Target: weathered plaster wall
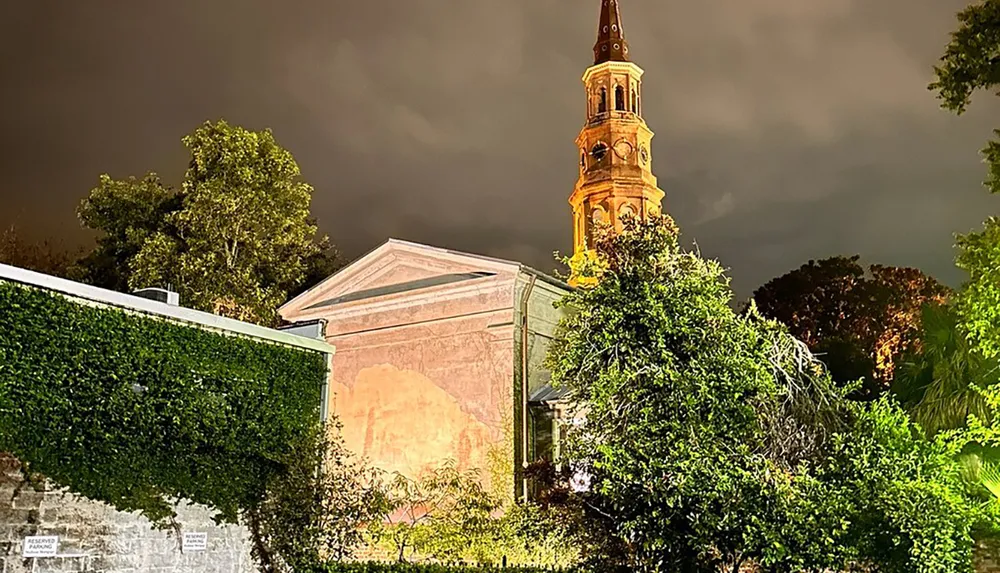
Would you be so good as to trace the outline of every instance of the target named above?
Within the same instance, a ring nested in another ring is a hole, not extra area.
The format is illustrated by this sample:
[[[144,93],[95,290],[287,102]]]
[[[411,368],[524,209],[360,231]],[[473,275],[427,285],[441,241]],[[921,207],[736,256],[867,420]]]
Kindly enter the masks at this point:
[[[451,459],[462,469],[479,468],[485,485],[492,486],[490,467],[496,465],[495,457],[510,455],[505,440],[512,428],[511,418],[514,352],[513,329],[513,275],[476,279],[476,289],[439,287],[406,297],[367,302],[363,309],[328,313],[327,340],[338,347],[331,378],[331,410],[340,418],[347,447],[387,472],[398,472],[413,479]]]
[[[256,570],[250,557],[248,539],[245,529],[235,526],[218,527],[211,521],[211,511],[197,506],[183,505],[177,509],[182,531],[208,532],[208,551],[182,554],[180,540],[174,531],[154,530],[148,521],[140,516],[116,511],[107,505],[54,491],[36,492],[30,487],[22,488],[18,496],[13,495],[21,480],[9,460],[0,458],[0,557],[0,573],[10,573],[84,571],[99,571],[109,573],[248,573]],[[60,540],[59,554],[83,554],[87,557],[22,559],[21,555],[24,536],[31,535],[58,535]]]

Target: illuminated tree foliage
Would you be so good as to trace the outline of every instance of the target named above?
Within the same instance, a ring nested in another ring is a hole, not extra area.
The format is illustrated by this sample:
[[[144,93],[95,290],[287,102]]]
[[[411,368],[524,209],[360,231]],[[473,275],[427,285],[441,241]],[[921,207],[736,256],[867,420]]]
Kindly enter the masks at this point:
[[[865,378],[857,397],[870,399],[881,395],[889,385],[900,357],[913,351],[919,342],[921,307],[926,302],[942,303],[949,294],[949,289],[916,269],[872,265],[867,270],[859,264],[859,256],[814,260],[793,271],[772,280],[755,291],[752,298],[762,314],[786,325],[792,335],[805,342],[827,365],[834,379],[843,385]]]
[[[766,571],[870,570],[952,573],[971,570],[975,532],[991,528],[992,518],[981,511],[981,499],[968,494],[956,458],[963,444],[953,439],[927,440],[902,409],[885,397],[869,402],[847,401],[812,355],[778,323],[761,317],[752,306],[742,315],[731,310],[732,292],[720,264],[679,249],[673,224],[668,221],[627,222],[623,234],[601,238],[593,285],[577,289],[562,301],[570,310],[547,360],[554,384],[567,389],[573,423],[569,425],[566,450],[571,468],[591,476],[586,501],[606,517],[608,526],[627,548],[623,561],[605,564],[601,571],[738,571],[744,566]]]
[[[959,28],[953,32],[944,54],[935,68],[936,80],[928,87],[936,92],[944,108],[959,114],[966,112],[973,94],[978,91],[996,91],[1000,84],[1000,0],[982,0],[971,5],[958,14]],[[982,231],[959,236],[957,265],[969,273],[969,277],[956,301],[963,328],[980,352],[989,357],[1000,356],[1000,219],[991,216],[985,223]],[[991,193],[1000,193],[1000,141],[995,139],[988,142],[982,152],[987,168],[986,186]],[[1000,130],[995,130],[995,135],[1000,136]]]
[[[189,167],[180,189],[169,188],[152,172],[142,179],[113,180],[105,174],[78,211],[84,226],[102,232],[97,249],[82,262],[90,282],[103,287],[124,290],[154,286],[175,288],[187,306],[257,323],[274,324],[277,308],[309,279],[329,269],[335,254],[325,238],[316,241],[316,227],[310,218],[311,187],[300,180],[300,171],[290,152],[280,147],[269,130],[253,132],[222,122],[205,124],[182,140],[192,154]]]

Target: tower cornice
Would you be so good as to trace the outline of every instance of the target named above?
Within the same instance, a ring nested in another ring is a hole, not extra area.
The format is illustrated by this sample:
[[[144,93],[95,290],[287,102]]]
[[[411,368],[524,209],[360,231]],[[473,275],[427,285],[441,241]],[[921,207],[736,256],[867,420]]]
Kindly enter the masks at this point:
[[[632,62],[608,61],[588,67],[582,76],[582,80],[586,85],[596,74],[608,74],[617,72],[630,74],[636,79],[640,79],[644,73],[644,69]]]

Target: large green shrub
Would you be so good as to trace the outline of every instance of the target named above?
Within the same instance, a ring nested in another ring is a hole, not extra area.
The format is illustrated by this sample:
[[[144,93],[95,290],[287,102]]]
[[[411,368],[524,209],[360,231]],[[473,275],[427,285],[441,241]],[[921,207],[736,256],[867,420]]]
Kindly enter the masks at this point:
[[[600,563],[600,571],[689,572],[738,571],[746,567],[775,572],[869,570],[922,573],[971,572],[976,532],[993,532],[1000,519],[961,478],[956,456],[970,442],[986,444],[1000,434],[992,427],[981,436],[946,434],[929,441],[900,407],[885,398],[866,404],[847,402],[814,357],[777,324],[762,319],[754,308],[740,316],[731,310],[732,294],[721,265],[679,248],[676,228],[666,219],[626,223],[623,233],[606,235],[597,242],[597,265],[581,270],[596,279],[563,299],[571,311],[561,325],[563,336],[551,347],[548,361],[554,383],[567,389],[573,422],[567,429],[567,452],[587,504],[599,511],[626,549],[624,559]]]
[[[138,511],[157,523],[173,518],[172,501],[182,498],[213,507],[221,521],[236,522],[244,509],[258,505],[266,494],[269,482],[286,471],[297,444],[315,432],[327,364],[320,353],[195,328],[125,311],[80,303],[53,293],[0,281],[0,451],[11,451],[29,469],[74,492],[126,511]]]

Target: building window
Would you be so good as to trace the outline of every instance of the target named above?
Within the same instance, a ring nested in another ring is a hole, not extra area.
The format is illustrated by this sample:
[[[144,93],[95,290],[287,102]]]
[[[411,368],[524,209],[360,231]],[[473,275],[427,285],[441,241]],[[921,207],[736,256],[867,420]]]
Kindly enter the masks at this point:
[[[625,97],[624,86],[618,85],[615,89],[615,107],[617,111],[626,111],[625,102]]]
[[[598,106],[598,114],[604,114],[607,110],[607,89],[601,86],[600,90]]]
[[[634,113],[638,113],[637,101],[638,101],[637,95],[637,91],[633,85],[631,97],[631,111]]]

